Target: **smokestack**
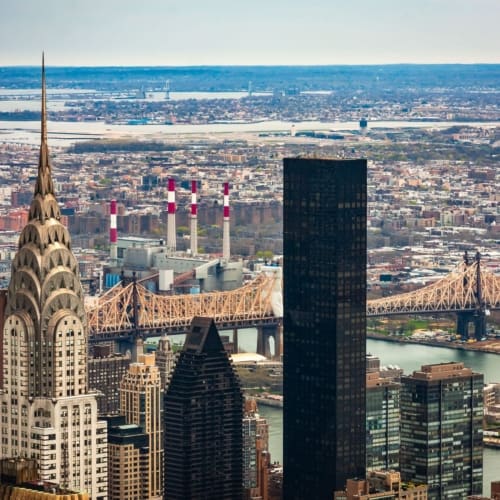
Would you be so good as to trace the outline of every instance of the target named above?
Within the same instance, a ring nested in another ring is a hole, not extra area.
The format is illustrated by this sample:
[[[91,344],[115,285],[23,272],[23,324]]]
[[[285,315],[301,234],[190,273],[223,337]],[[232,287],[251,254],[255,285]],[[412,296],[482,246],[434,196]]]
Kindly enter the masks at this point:
[[[169,177],[168,182],[168,202],[167,206],[168,210],[167,231],[167,247],[172,251],[176,251],[176,224],[175,215],[176,211],[175,198],[175,180]]]
[[[111,265],[117,265],[117,204],[116,200],[111,200],[110,205],[110,257]]]
[[[192,255],[197,255],[198,244],[197,239],[197,181],[192,179],[191,184],[191,233],[190,246]]]
[[[226,182],[223,184],[224,188],[223,216],[223,259],[228,261],[230,258],[230,219],[229,196],[229,184],[230,183]]]

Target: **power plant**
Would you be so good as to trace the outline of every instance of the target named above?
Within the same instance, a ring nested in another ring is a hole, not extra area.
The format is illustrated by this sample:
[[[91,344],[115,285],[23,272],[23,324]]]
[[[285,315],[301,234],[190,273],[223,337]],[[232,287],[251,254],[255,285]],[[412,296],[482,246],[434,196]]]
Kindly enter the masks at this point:
[[[192,179],[191,184],[191,224],[190,243],[191,255],[196,256],[198,252],[197,224],[197,181]]]
[[[191,190],[190,209],[190,244],[186,251],[177,251],[176,202],[176,179],[169,177],[167,183],[167,225],[166,244],[164,238],[146,238],[134,236],[118,236],[117,227],[117,200],[110,201],[110,244],[109,263],[104,269],[104,288],[109,288],[121,281],[138,280],[144,283],[151,291],[168,294],[185,293],[200,293],[214,291],[230,291],[243,285],[243,261],[231,261],[230,244],[230,223],[229,182],[222,182],[223,204],[222,253],[214,256],[200,254],[198,247],[198,180],[194,179],[190,181]]]

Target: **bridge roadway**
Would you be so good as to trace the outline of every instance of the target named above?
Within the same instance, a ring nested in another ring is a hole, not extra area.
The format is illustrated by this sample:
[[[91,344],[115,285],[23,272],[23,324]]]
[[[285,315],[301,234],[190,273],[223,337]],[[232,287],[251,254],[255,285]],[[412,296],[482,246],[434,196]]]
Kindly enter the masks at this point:
[[[192,295],[156,295],[138,283],[132,282],[125,286],[117,285],[87,307],[91,343],[114,340],[124,340],[140,335],[146,338],[160,335],[164,332],[173,335],[186,332],[193,316],[209,316],[214,318],[220,330],[236,330],[251,327],[276,329],[282,319],[281,268],[267,268],[255,280],[238,289],[226,292],[215,292]],[[448,275],[438,281],[415,291],[384,298],[367,301],[367,317],[416,314],[458,313],[457,331],[463,336],[467,335],[469,323],[474,323],[477,338],[485,334],[486,318],[491,310],[500,310],[500,278],[482,266],[480,257],[478,253],[472,261],[465,254],[463,262]]]
[[[117,285],[93,303],[87,305],[88,320],[91,343],[114,340],[118,341],[140,335],[144,338],[158,336],[163,332],[172,335],[184,333],[188,330],[193,316],[208,316],[214,318],[220,330],[237,329],[252,327],[275,328],[280,324],[282,316],[281,277],[281,268],[269,268],[265,270],[253,281],[236,290],[189,295],[158,295],[151,292],[139,283],[133,282],[125,286]]]
[[[101,342],[112,341],[118,342],[123,341],[130,341],[139,335],[145,339],[155,337],[160,337],[163,333],[170,336],[184,334],[188,332],[192,317],[189,320],[182,324],[160,326],[156,328],[149,329],[141,328],[134,328],[133,326],[126,330],[102,332],[95,334],[91,333],[89,337],[89,344],[96,344]],[[223,321],[217,321],[217,327],[219,331],[233,331],[248,328],[255,328],[259,329],[265,327],[278,328],[281,323],[281,318],[274,316],[269,316],[256,319],[248,319]]]
[[[367,316],[372,317],[408,314],[445,313],[460,313],[475,312],[488,314],[489,311],[500,309],[500,277],[481,266],[480,255],[476,254],[475,260],[471,263],[465,255],[464,261],[450,273],[441,279],[431,284],[411,292],[373,300],[367,301]]]

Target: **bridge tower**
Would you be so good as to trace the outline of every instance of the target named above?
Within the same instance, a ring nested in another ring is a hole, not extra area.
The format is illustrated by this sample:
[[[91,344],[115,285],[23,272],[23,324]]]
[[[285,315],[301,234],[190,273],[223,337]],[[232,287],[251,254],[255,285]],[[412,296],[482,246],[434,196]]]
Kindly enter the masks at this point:
[[[481,256],[477,251],[474,259],[477,264],[475,282],[475,292],[476,308],[472,311],[457,312],[457,332],[461,337],[462,340],[466,341],[472,338],[479,340],[486,336],[486,321],[487,311],[482,297],[481,276],[481,264],[480,266]],[[464,262],[467,267],[473,263],[469,260],[468,253],[465,251],[464,258]],[[469,334],[471,323],[473,326],[474,332],[473,337]],[[466,285],[467,277],[464,277],[464,289]]]
[[[274,340],[274,359],[280,359],[281,355],[281,346],[282,342],[281,337],[281,325],[275,324],[271,324],[269,325],[262,325],[257,328],[257,353],[264,356],[268,359],[272,357],[269,339],[272,337]]]

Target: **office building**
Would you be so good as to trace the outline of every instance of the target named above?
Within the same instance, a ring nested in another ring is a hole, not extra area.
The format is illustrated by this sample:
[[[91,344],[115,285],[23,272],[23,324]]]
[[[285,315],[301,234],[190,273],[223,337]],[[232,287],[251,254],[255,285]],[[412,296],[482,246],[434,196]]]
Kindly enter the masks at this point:
[[[400,384],[395,382],[390,379],[381,377],[379,372],[371,372],[367,374],[366,395],[366,430],[367,434],[366,455],[366,470],[399,470],[400,425]]]
[[[243,433],[243,474],[244,500],[268,500],[268,472],[270,463],[269,444],[269,426],[266,419],[259,415],[256,401],[252,398],[247,398],[244,404]]]
[[[47,138],[45,74],[42,69],[42,100],[41,143],[37,176],[27,224],[21,232],[18,250],[12,264],[11,280],[9,284],[3,334],[3,387],[0,395],[1,407],[1,456],[8,458],[35,458],[38,464],[40,480],[58,484],[62,487],[86,493],[93,499],[107,498],[107,434],[106,423],[98,420],[96,394],[88,391],[87,376],[88,331],[82,288],[78,273],[78,264],[72,252],[70,235],[61,222],[61,213],[55,195]]]
[[[141,500],[148,497],[149,437],[138,424],[126,424],[125,416],[113,416],[104,418],[108,423],[108,500]]]
[[[165,397],[165,471],[166,497],[170,500],[241,500],[243,493],[242,425],[243,411],[243,398],[238,377],[225,351],[214,322],[211,318],[195,317],[173,372]]]
[[[7,290],[1,288],[0,293],[0,345],[3,345],[3,331],[5,316],[5,312],[7,301]],[[0,352],[0,388],[4,387],[3,386],[3,356]]]
[[[494,427],[500,424],[500,383],[494,383],[485,385],[483,392],[483,397],[484,411],[485,423]]]
[[[472,371],[461,363],[451,363],[425,365],[411,375],[402,377],[401,402],[401,436],[400,467],[402,478],[428,484],[429,488],[428,495],[430,500],[449,500],[464,499],[469,495],[481,494],[482,490],[483,443],[482,438],[483,403],[483,375]]]
[[[366,380],[366,250],[367,160],[338,160],[307,158],[284,159],[284,444],[284,499],[330,499],[334,491],[342,489],[349,477],[364,477],[366,446],[365,392]]]
[[[99,415],[116,415],[120,413],[120,406],[119,389],[122,378],[128,370],[131,360],[131,353],[122,354],[114,352],[112,344],[103,343],[93,346],[88,362],[89,388],[99,393],[97,400]]]
[[[144,475],[143,479],[144,485],[142,499],[162,499],[164,487],[163,473],[164,461],[163,422],[163,389],[158,368],[155,364],[155,354],[138,354],[138,362],[131,363],[120,385],[120,413],[125,416],[126,424],[140,426],[143,432],[147,435],[148,445],[147,467],[143,471]]]
[[[162,383],[162,387],[166,390],[175,362],[175,354],[172,348],[171,342],[166,334],[163,334],[159,340],[156,352],[156,365],[158,366]]]

